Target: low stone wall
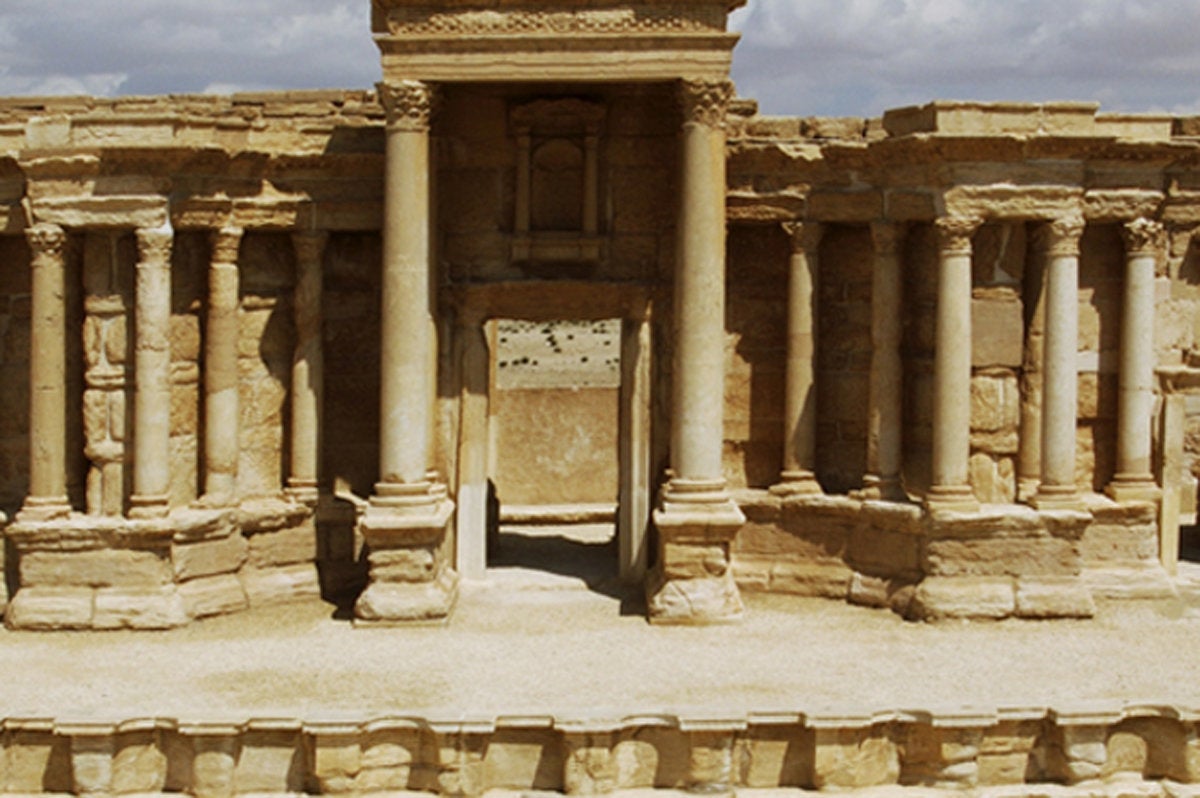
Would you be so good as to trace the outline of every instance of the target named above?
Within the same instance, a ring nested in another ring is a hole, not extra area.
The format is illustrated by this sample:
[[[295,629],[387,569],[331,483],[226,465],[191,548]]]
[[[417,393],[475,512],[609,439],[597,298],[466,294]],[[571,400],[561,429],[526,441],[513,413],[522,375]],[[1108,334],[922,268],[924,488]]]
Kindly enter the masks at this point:
[[[192,620],[296,598],[318,596],[316,531],[311,508],[282,500],[263,499],[244,502],[237,508],[177,510],[166,519],[130,520],[117,517],[74,516],[65,520],[14,523],[4,532],[17,554],[18,590],[7,608],[5,623],[14,629],[160,629],[178,626]]]
[[[1170,707],[1120,706],[1079,710],[1034,708],[979,712],[884,712],[872,714],[807,714],[788,712],[719,716],[641,715],[621,718],[540,716],[463,719],[388,718],[366,721],[251,720],[244,722],[193,722],[168,719],[75,722],[11,718],[2,723],[0,789],[9,794],[127,795],[172,792],[211,798],[241,794],[352,794],[397,792],[473,797],[492,791],[544,791],[584,795],[655,789],[708,793],[779,788],[830,791],[888,787],[904,795],[903,787],[962,791],[1008,787],[1004,795],[1056,794],[1066,784],[1087,788],[1062,794],[1105,795],[1118,784],[1122,795],[1153,795],[1200,781],[1200,734],[1196,714]]]
[[[1084,512],[1042,512],[1017,504],[984,505],[978,513],[928,512],[918,505],[857,499],[843,496],[776,496],[767,491],[745,490],[736,497],[748,520],[733,545],[733,573],[742,590],[842,599],[867,606],[887,608],[912,619],[935,620],[947,618],[1074,618],[1094,615],[1096,598],[1167,598],[1174,590],[1158,559],[1154,504],[1118,504],[1100,496],[1090,496]]]

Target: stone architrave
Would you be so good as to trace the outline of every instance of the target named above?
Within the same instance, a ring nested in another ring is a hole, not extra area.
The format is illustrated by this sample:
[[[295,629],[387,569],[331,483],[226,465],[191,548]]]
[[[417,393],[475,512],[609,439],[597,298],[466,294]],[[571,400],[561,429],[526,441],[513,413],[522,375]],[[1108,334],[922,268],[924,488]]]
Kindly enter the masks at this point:
[[[18,520],[43,521],[64,517],[71,512],[66,486],[66,356],[65,253],[68,237],[61,226],[41,223],[27,229],[26,236],[32,255],[32,280],[30,350],[30,456],[29,491]]]
[[[1116,471],[1107,489],[1109,496],[1118,502],[1155,501],[1161,496],[1152,472],[1152,433],[1155,373],[1154,329],[1155,323],[1155,281],[1158,259],[1166,244],[1163,224],[1140,217],[1124,225],[1125,269],[1120,342]]]
[[[380,476],[368,506],[358,523],[369,552],[369,583],[355,606],[356,623],[401,623],[439,620],[449,615],[457,595],[457,576],[447,560],[445,536],[454,507],[444,487],[428,479],[434,423],[431,400],[436,362],[432,356],[434,323],[430,239],[430,123],[435,89],[419,81],[394,81],[380,84],[379,93],[387,115],[387,134],[381,311]]]
[[[783,465],[779,484],[772,487],[772,492],[782,495],[810,495],[823,493],[816,476],[817,391],[816,378],[817,333],[819,320],[816,307],[819,288],[819,247],[824,228],[819,222],[790,222],[783,225],[790,238],[791,246],[788,287],[788,337],[786,366]]]
[[[1043,383],[1043,412],[1041,434],[1042,467],[1038,489],[1031,503],[1040,510],[1079,510],[1082,505],[1075,479],[1078,363],[1078,267],[1080,242],[1085,226],[1082,216],[1069,214],[1042,227],[1046,257],[1046,318]]]
[[[321,436],[321,412],[324,388],[324,366],[321,336],[322,304],[322,263],[328,236],[325,231],[302,231],[292,235],[297,258],[294,309],[296,336],[291,385],[291,434],[290,471],[287,482],[288,494],[301,503],[315,506],[319,497],[319,471]]]
[[[244,230],[237,227],[226,227],[212,233],[212,252],[208,275],[208,302],[206,322],[204,376],[205,416],[205,501],[213,504],[222,505],[233,501],[236,491],[239,451],[238,329],[239,283],[238,257]]]
[[[170,405],[171,395],[170,344],[171,256],[174,234],[169,225],[158,228],[142,228],[135,231],[139,256],[135,272],[135,361],[133,491],[130,501],[130,515],[134,518],[157,518],[165,516],[169,509],[170,475]]]
[[[903,225],[887,221],[876,221],[870,226],[874,248],[874,264],[872,284],[872,354],[868,401],[867,473],[864,478],[863,491],[866,497],[893,500],[906,500],[902,482],[903,363],[901,353],[903,326],[903,279],[900,249],[905,231]]]
[[[735,620],[742,615],[742,602],[732,575],[730,552],[733,538],[746,520],[727,492],[722,467],[723,391],[713,389],[724,384],[725,205],[726,174],[724,117],[733,89],[728,81],[687,80],[679,82],[683,119],[680,195],[675,276],[675,347],[671,441],[672,474],[653,517],[658,533],[658,562],[647,583],[648,610],[653,623],[709,623]]]
[[[939,254],[935,340],[932,482],[926,501],[932,508],[971,512],[980,508],[969,483],[970,419],[970,389],[972,369],[972,337],[971,314],[972,292],[972,237],[982,221],[974,217],[943,217],[936,221]]]

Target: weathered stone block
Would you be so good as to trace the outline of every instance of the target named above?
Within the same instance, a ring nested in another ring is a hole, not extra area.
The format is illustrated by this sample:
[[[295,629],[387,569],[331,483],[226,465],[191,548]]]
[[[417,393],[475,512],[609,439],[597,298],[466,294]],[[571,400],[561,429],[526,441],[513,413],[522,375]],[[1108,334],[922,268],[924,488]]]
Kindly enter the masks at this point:
[[[273,531],[261,532],[251,535],[247,538],[249,546],[248,560],[251,565],[262,568],[302,563],[312,563],[316,558],[316,539],[315,526],[309,521],[298,526]]]
[[[250,605],[241,580],[235,574],[222,574],[216,576],[196,578],[183,583],[177,588],[185,610],[191,618],[200,618],[242,611]]]
[[[437,574],[438,560],[437,552],[428,547],[414,547],[403,549],[391,549],[371,552],[369,556],[372,579],[388,582],[430,582]]]
[[[616,788],[618,777],[616,760],[613,750],[613,735],[606,733],[578,733],[566,732],[563,736],[564,753],[563,758],[563,791],[569,795],[594,795],[612,793]]]
[[[343,794],[356,792],[355,779],[362,770],[362,748],[355,733],[331,734],[316,732],[309,736],[312,767],[312,779],[321,794]],[[363,792],[373,791],[364,788]]]
[[[678,789],[686,786],[688,747],[686,738],[675,729],[663,727],[643,727],[622,732],[614,749],[619,789],[645,789],[655,787],[662,789]]]
[[[310,563],[269,568],[245,567],[237,574],[251,606],[260,606],[302,598],[318,597],[320,593],[318,576],[315,565]]]
[[[198,798],[231,798],[235,793],[235,771],[238,756],[238,739],[232,735],[201,735],[193,738],[192,743],[194,754],[192,761],[191,791]]]
[[[789,726],[752,728],[739,739],[740,757],[742,763],[741,784],[752,789],[757,788],[801,787],[812,784],[814,748],[814,732],[795,724]]]
[[[74,794],[83,796],[96,795],[106,795],[112,793],[112,777],[114,742],[111,733],[89,734],[71,734],[71,763]]]
[[[498,730],[486,746],[483,763],[485,783],[491,789],[512,789],[561,790],[563,769],[562,752],[556,733],[551,730]]]
[[[4,622],[11,628],[37,630],[83,629],[91,625],[95,590],[83,587],[26,587],[20,589],[8,605]]]
[[[243,735],[240,752],[237,758],[234,779],[238,793],[299,793],[304,790],[305,760],[300,745],[300,736],[297,731],[283,730],[252,730]]]
[[[1081,578],[1074,576],[1039,576],[1018,578],[1016,582],[1016,616],[1027,618],[1086,618],[1095,615],[1095,605],[1091,592]]]
[[[815,734],[815,749],[813,783],[817,789],[858,789],[898,783],[900,774],[900,763],[898,749],[887,728],[876,727],[869,729],[816,729]]]
[[[679,544],[667,542],[662,545],[663,562],[662,566],[667,579],[693,579],[725,575],[729,565],[728,553],[724,545]]]
[[[1019,422],[1020,406],[1020,392],[1015,372],[1004,370],[992,370],[987,372],[973,376],[971,382],[971,424],[972,430],[991,432],[1010,430],[1015,429]]]
[[[956,618],[998,619],[1011,615],[1015,609],[1015,598],[1012,578],[997,576],[969,576],[953,577],[939,576],[925,579],[917,588],[909,608],[909,616],[924,620],[934,620]]]
[[[154,731],[123,733],[117,736],[112,766],[112,791],[119,795],[125,794],[163,792],[166,786],[168,763],[166,754],[160,744],[159,733]]]
[[[189,620],[182,601],[174,585],[153,588],[127,587],[101,588],[96,591],[93,620],[93,627],[99,629],[166,629],[182,625]]]
[[[125,549],[105,549],[101,550],[68,552],[42,551],[28,552],[21,557],[20,566],[21,582],[23,586],[128,587],[154,587],[171,583],[170,563],[159,552]]]
[[[171,549],[171,558],[176,581],[185,581],[202,577],[236,572],[246,561],[249,547],[244,537],[238,534],[232,534],[223,538],[185,543],[175,543]]]
[[[7,741],[4,759],[5,767],[4,778],[5,792],[15,794],[70,793],[74,786],[71,756],[71,744],[69,738],[55,735],[49,730],[41,731],[19,729],[13,731]]]
[[[927,574],[939,576],[998,576],[1053,575],[1072,576],[1080,573],[1081,567],[1077,544],[1072,541],[1053,537],[1005,537],[1001,538],[938,539],[926,541],[922,557],[922,566]]]
[[[1019,367],[1023,359],[1023,344],[1024,325],[1022,304],[1014,298],[990,297],[972,300],[972,365],[977,368],[996,367]]]

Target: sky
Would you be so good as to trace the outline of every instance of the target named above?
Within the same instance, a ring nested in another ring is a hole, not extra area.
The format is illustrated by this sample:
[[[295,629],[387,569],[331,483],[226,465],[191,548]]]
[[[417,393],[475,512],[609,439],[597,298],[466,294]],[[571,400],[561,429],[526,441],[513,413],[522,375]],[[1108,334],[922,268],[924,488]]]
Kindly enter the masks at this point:
[[[734,15],[733,26],[744,35],[735,53],[734,78],[741,96],[757,98],[764,113],[786,115],[878,116],[883,110],[938,99],[1099,101],[1105,110],[1200,114],[1200,0],[752,0]],[[0,95],[219,93],[294,88],[366,88],[379,78],[378,55],[369,32],[369,0],[0,0]]]

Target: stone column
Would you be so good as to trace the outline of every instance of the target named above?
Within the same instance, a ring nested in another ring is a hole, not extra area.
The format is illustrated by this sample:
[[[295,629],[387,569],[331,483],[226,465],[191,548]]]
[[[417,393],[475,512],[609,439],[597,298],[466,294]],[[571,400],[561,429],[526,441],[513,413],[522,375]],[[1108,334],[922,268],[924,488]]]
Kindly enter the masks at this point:
[[[1026,332],[1024,342],[1021,380],[1022,384],[1017,472],[1019,501],[1029,503],[1036,494],[1041,474],[1041,433],[1042,425],[1044,350],[1046,316],[1045,255],[1039,252],[1027,261],[1024,277],[1024,295]]]
[[[389,623],[441,619],[449,613],[457,593],[457,576],[446,561],[445,534],[454,506],[447,498],[445,487],[429,480],[434,422],[431,399],[435,378],[433,357],[434,305],[430,239],[430,119],[434,96],[432,86],[414,80],[379,84],[379,94],[387,115],[387,132],[381,300],[380,476],[359,527],[369,549],[370,583],[356,604],[356,621]]]
[[[323,352],[321,339],[323,258],[328,236],[324,231],[304,231],[292,235],[297,258],[294,297],[294,315],[296,335],[291,384],[290,473],[287,482],[288,493],[299,502],[315,506],[319,497],[319,475],[321,414],[323,398]]]
[[[931,507],[969,512],[979,509],[969,483],[970,424],[970,388],[972,372],[972,236],[982,222],[978,218],[944,217],[936,221],[939,251],[935,345],[932,480],[927,502]]]
[[[71,510],[67,493],[66,456],[66,351],[65,254],[67,235],[61,227],[42,223],[30,228],[25,232],[32,256],[32,295],[30,345],[30,458],[29,491],[19,518],[36,521],[65,517]]]
[[[653,517],[658,531],[658,563],[647,584],[648,608],[652,622],[705,623],[739,618],[743,608],[730,568],[730,546],[745,519],[726,491],[722,465],[725,310],[726,159],[724,118],[733,87],[728,81],[681,81],[682,122],[679,195],[675,273],[673,395],[671,414],[671,475]]]
[[[1116,471],[1106,492],[1118,502],[1158,500],[1160,493],[1155,483],[1152,470],[1152,424],[1155,371],[1155,281],[1158,257],[1164,246],[1164,229],[1161,223],[1142,218],[1130,222],[1123,227],[1126,250],[1125,273],[1121,327]]]
[[[1044,352],[1043,407],[1041,446],[1042,462],[1040,483],[1031,503],[1038,509],[1081,509],[1081,502],[1075,481],[1078,361],[1078,265],[1080,240],[1085,226],[1081,216],[1067,216],[1054,221],[1043,228],[1046,263],[1045,291],[1046,317]]]
[[[771,491],[781,495],[820,494],[822,490],[815,476],[817,415],[816,360],[818,330],[819,248],[824,227],[818,222],[794,222],[783,224],[791,242],[788,287],[788,325],[785,396],[783,466],[780,482]]]
[[[903,225],[880,220],[870,225],[874,247],[874,264],[872,286],[872,353],[868,400],[867,474],[864,478],[863,492],[866,497],[898,501],[907,499],[902,483],[903,364],[901,354],[903,326],[903,280],[900,247],[904,233]]]
[[[139,256],[135,274],[135,364],[133,490],[130,502],[130,516],[134,518],[153,518],[166,516],[169,509],[170,475],[170,425],[171,379],[170,357],[171,275],[170,269],[173,232],[169,225],[155,229],[138,229],[136,235]]]
[[[205,500],[218,505],[228,504],[235,499],[238,466],[240,417],[238,381],[238,364],[239,252],[244,230],[236,227],[226,227],[213,233],[211,261],[208,274],[209,288],[205,333],[204,390],[205,424],[204,450],[205,468]]]

